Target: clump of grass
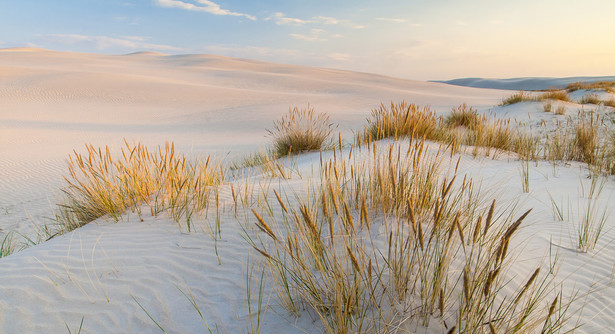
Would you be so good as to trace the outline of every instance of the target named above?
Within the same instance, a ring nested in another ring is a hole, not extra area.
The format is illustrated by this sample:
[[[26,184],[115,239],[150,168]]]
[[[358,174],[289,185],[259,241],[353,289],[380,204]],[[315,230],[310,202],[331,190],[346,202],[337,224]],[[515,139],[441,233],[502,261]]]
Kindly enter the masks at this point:
[[[527,92],[523,91],[518,91],[520,92],[516,92],[511,95],[506,97],[501,101],[500,105],[503,106],[510,105],[522,102],[532,102],[537,101],[537,98],[531,94]]]
[[[599,98],[597,94],[585,94],[587,95],[583,95],[579,101],[580,104],[594,104],[596,105],[601,104],[602,101]]]
[[[567,85],[566,89],[569,93],[577,90],[601,90],[613,93],[615,91],[614,86],[615,88],[615,82],[611,81],[601,81],[597,82],[590,83],[584,82],[578,82]]]
[[[566,109],[564,105],[559,105],[556,109],[555,113],[558,115],[565,115],[566,113]]]
[[[509,96],[504,98],[500,104],[500,106],[504,106],[524,102],[534,102],[551,100],[570,101],[570,98],[565,90],[552,89],[542,93],[539,95],[534,95],[530,93],[523,91],[516,92]]]
[[[470,130],[474,130],[484,123],[485,119],[479,116],[476,109],[473,108],[464,103],[458,107],[453,108],[450,114],[446,117],[445,124],[450,127],[455,127],[462,126]]]
[[[550,103],[544,103],[543,106],[543,111],[546,112],[551,112],[552,110],[552,104]]]
[[[383,104],[377,109],[373,110],[370,117],[365,131],[365,141],[370,139],[377,140],[392,137],[396,138],[409,136],[422,137],[431,139],[436,137],[436,131],[438,127],[438,119],[433,111],[427,106],[422,107],[403,101],[397,104],[391,102],[390,108]]]
[[[273,151],[278,157],[290,154],[322,149],[335,127],[327,114],[321,113],[316,113],[313,108],[308,105],[308,107],[300,109],[296,107],[289,109],[289,112],[279,120],[274,122],[273,129],[268,131],[273,140]]]
[[[598,120],[590,116],[588,121],[585,117],[582,117],[580,122],[575,125],[573,144],[574,142],[572,157],[575,160],[586,162],[591,165],[595,163],[598,156],[598,151],[599,147],[598,143]]]
[[[615,99],[612,99],[608,100],[603,100],[602,102],[604,106],[606,106],[610,107],[615,108]]]
[[[112,155],[108,147],[95,149],[92,145],[86,145],[87,154],[75,153],[68,160],[69,175],[64,178],[67,184],[62,190],[64,197],[58,208],[56,219],[62,233],[72,230],[101,217],[106,216],[118,222],[124,212],[129,209],[141,216],[141,205],[147,204],[153,216],[167,209],[176,222],[185,219],[189,229],[192,214],[204,209],[207,204],[211,187],[221,184],[225,178],[223,169],[211,162],[209,157],[204,161],[199,160],[191,161],[181,154],[176,154],[173,143],[158,148],[152,152],[140,143],[132,145],[125,141],[125,147],[121,149],[122,154],[117,158]]]
[[[565,90],[557,90],[553,89],[545,92],[540,95],[539,98],[541,100],[555,100],[566,101],[566,102],[570,101],[568,94]]]

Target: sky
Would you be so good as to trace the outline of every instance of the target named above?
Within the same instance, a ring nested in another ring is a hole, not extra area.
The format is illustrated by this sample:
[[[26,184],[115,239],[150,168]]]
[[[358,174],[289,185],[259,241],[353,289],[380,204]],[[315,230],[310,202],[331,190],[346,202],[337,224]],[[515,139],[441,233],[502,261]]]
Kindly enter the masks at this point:
[[[139,51],[155,51],[170,54],[204,53],[290,64],[325,67],[375,73],[414,80],[442,80],[466,77],[504,78],[533,76],[548,77],[615,75],[615,0],[381,0],[146,0],[0,0],[0,48],[19,47],[33,47],[64,51],[112,54],[124,54]]]

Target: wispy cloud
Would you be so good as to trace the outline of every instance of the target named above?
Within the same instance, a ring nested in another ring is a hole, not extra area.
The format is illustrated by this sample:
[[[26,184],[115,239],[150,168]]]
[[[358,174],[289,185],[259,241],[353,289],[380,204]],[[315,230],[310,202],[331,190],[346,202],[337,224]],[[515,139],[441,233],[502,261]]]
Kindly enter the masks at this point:
[[[355,29],[362,29],[366,27],[363,25],[357,24],[348,20],[333,18],[335,17],[319,16],[317,16],[312,18],[315,22],[327,25],[340,25],[349,27]]]
[[[296,39],[313,42],[318,41],[326,41],[328,40],[322,36],[325,32],[325,31],[321,29],[312,29],[309,35],[307,34],[301,34],[291,33],[290,36]]]
[[[399,23],[403,23],[407,21],[405,19],[395,18],[381,17],[376,18],[374,19],[380,21],[385,21]]]
[[[350,54],[342,53],[332,53],[327,56],[331,59],[338,61],[347,61],[351,59],[351,55]]]
[[[76,34],[52,34],[39,36],[45,41],[68,45],[83,44],[90,44],[100,50],[106,49],[114,47],[119,47],[131,50],[149,50],[172,51],[180,51],[183,49],[167,45],[147,43],[147,38],[140,36],[125,36],[120,38],[104,36],[91,36]]]
[[[316,16],[309,19],[305,19],[290,17],[286,16],[285,13],[277,12],[264,20],[273,20],[277,25],[303,25],[310,24],[333,25],[338,25],[345,26],[356,29],[361,29],[365,28],[365,26],[354,23],[348,20],[333,18],[335,17],[321,16]]]
[[[412,27],[420,27],[423,25],[422,24],[414,22],[411,20],[399,18],[383,17],[376,17],[378,18],[374,18],[374,20],[379,21],[395,23],[403,23]]]
[[[197,11],[209,13],[215,15],[225,15],[232,16],[245,17],[251,20],[256,20],[256,17],[248,14],[236,12],[221,8],[220,5],[208,0],[195,0],[194,3],[185,1],[175,0],[155,0],[155,4],[161,7],[174,8],[178,8],[191,11]]]
[[[278,12],[276,12],[271,16],[265,19],[266,20],[272,20],[278,25],[303,25],[309,23],[311,23],[311,21],[300,19],[299,18],[287,17],[284,13]]]

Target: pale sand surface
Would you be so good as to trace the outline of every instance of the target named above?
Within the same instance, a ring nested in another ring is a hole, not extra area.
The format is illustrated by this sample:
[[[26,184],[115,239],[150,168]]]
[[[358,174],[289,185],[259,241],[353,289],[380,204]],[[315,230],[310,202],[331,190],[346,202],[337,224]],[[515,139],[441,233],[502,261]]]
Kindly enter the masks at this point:
[[[69,53],[20,48],[0,50],[0,192],[0,235],[15,230],[28,235],[32,233],[32,221],[43,225],[49,216],[66,168],[65,160],[73,150],[82,151],[85,143],[101,146],[119,147],[124,139],[155,145],[173,140],[180,151],[193,155],[210,154],[235,157],[263,148],[268,142],[266,130],[291,107],[312,105],[317,111],[331,114],[332,120],[340,124],[340,130],[346,134],[362,125],[370,110],[381,103],[406,99],[414,103],[427,104],[443,112],[463,102],[482,108],[489,108],[501,98],[503,92],[397,79],[369,74],[267,63],[206,55],[188,55],[170,56],[142,53],[121,56]]]
[[[196,156],[213,153],[226,160],[267,146],[266,129],[292,106],[311,104],[318,111],[327,112],[349,138],[351,130],[361,128],[371,109],[381,102],[405,100],[414,103],[431,105],[441,114],[464,102],[500,116],[535,122],[555,122],[557,116],[541,112],[542,103],[527,103],[506,107],[494,107],[508,92],[396,79],[367,74],[266,63],[204,55],[172,56],[144,53],[122,56],[108,56],[21,49],[0,51],[0,226],[4,232],[15,230],[25,234],[32,232],[34,223],[45,223],[52,211],[66,169],[64,160],[74,149],[82,152],[83,144],[108,145],[117,151],[124,139],[155,145],[174,140],[178,150]],[[222,333],[246,332],[251,318],[247,311],[245,282],[250,263],[260,265],[260,256],[242,239],[241,221],[253,226],[252,212],[239,212],[237,220],[229,208],[221,216],[222,239],[215,245],[207,232],[214,215],[194,221],[197,232],[188,233],[164,214],[155,217],[145,214],[142,221],[130,212],[118,224],[102,219],[74,231],[0,260],[0,333],[67,333],[67,324],[74,333],[83,318],[83,333],[157,333],[161,331],[135,301],[139,302],[164,329],[171,333],[202,333],[208,330],[184,293],[191,291],[208,325]],[[610,215],[596,250],[583,254],[575,250],[574,229],[586,202],[588,169],[577,163],[558,166],[545,162],[530,165],[530,193],[522,193],[521,163],[504,154],[491,158],[461,154],[450,160],[450,169],[461,156],[460,171],[480,182],[486,196],[496,197],[503,206],[515,204],[517,213],[533,208],[511,247],[519,257],[509,274],[514,281],[523,281],[536,265],[549,261],[549,252],[560,252],[558,281],[564,282],[566,295],[576,290],[582,298],[574,309],[574,320],[584,323],[579,333],[607,333],[615,323],[614,238],[615,215]],[[256,198],[277,189],[291,198],[304,196],[317,177],[318,152],[295,158],[298,174],[287,180],[259,175],[234,179],[220,189],[221,206],[231,207],[231,184],[238,190],[247,183],[252,184]],[[271,283],[263,289],[269,307],[264,319],[262,333],[316,333],[322,331],[315,316],[289,317],[271,293]],[[610,178],[596,204],[603,209],[615,201],[615,182]],[[567,210],[562,223],[554,219],[549,195]],[[575,114],[578,105],[567,105],[568,113]],[[412,327],[408,331],[441,332]],[[366,153],[355,153],[355,159],[364,159]],[[280,207],[274,206],[274,215],[282,214]]]

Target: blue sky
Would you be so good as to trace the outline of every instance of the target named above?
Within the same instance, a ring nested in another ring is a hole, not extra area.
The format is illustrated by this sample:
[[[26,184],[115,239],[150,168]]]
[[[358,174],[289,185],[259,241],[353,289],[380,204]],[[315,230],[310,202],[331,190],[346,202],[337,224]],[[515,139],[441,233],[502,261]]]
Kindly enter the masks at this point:
[[[30,46],[57,50],[117,54],[148,50],[172,54],[207,53],[284,63],[347,69],[421,80],[467,77],[569,76],[584,75],[615,75],[615,0],[506,0],[386,0],[380,1],[350,0],[255,0],[247,1],[211,0],[0,0],[0,47]]]

